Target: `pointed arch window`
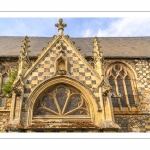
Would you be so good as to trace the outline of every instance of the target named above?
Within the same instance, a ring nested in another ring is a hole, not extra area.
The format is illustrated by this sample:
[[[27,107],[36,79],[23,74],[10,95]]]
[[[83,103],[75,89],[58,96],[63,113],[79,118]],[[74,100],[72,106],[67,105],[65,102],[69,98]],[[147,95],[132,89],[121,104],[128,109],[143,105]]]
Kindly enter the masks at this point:
[[[6,64],[2,63],[0,63],[0,95],[4,93],[3,92],[2,89],[4,84],[8,79],[8,66],[7,68]],[[0,96],[0,108],[4,108],[5,107],[6,99],[7,98],[1,98]]]
[[[112,101],[113,107],[119,107],[121,111],[122,109],[123,108],[128,107],[128,108],[131,112],[132,108],[132,107],[136,107],[137,101],[137,92],[135,84],[135,79],[133,74],[131,70],[125,65],[121,63],[114,63],[116,64],[111,64],[108,69],[106,73],[108,77],[110,84],[112,87],[112,92],[116,93],[117,95],[121,94],[121,97],[118,97],[112,98]]]

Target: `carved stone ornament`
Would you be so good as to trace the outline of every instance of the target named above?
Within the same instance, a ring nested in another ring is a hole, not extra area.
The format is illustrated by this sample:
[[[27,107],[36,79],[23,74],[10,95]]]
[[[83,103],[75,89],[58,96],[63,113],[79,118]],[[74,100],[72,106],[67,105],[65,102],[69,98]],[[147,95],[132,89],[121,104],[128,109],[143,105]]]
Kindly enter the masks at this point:
[[[58,70],[57,73],[57,75],[66,75],[66,71],[64,70]]]
[[[103,96],[106,96],[107,95],[109,91],[111,91],[112,88],[109,83],[107,79],[105,77],[101,84]]]
[[[112,92],[112,93],[111,97],[114,98],[121,98],[122,96],[119,92],[119,94]]]
[[[65,47],[63,42],[61,42],[57,45],[56,49],[59,50],[59,53],[62,53],[67,49],[66,46]]]
[[[63,35],[63,31],[65,26],[66,28],[67,24],[63,24],[63,21],[60,17],[59,22],[58,24],[55,24],[55,27],[58,27],[59,35]]]
[[[22,92],[23,87],[25,86],[23,80],[21,73],[14,82],[12,87],[14,92],[18,95],[16,96],[20,96]]]

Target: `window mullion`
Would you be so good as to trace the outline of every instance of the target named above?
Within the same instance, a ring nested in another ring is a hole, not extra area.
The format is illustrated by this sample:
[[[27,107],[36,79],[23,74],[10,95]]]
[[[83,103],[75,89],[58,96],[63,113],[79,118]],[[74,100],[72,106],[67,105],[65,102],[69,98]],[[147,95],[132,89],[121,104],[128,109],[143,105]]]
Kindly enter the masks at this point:
[[[54,101],[56,105],[57,109],[59,113],[59,115],[62,115],[61,110],[57,101],[56,96],[56,94],[53,90],[53,95]]]
[[[127,90],[126,87],[127,89],[125,81],[124,82],[124,78],[122,81],[123,81],[124,90],[126,101],[129,111],[131,111],[131,107],[129,102]]]

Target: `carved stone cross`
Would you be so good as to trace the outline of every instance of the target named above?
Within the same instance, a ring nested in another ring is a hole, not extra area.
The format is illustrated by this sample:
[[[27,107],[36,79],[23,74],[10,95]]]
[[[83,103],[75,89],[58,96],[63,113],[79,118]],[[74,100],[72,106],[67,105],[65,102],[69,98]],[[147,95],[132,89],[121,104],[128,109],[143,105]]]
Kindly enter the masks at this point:
[[[63,21],[60,17],[59,22],[59,23],[54,25],[57,27],[58,27],[58,29],[59,35],[63,35],[63,31],[65,26],[66,28],[67,24],[63,24]]]

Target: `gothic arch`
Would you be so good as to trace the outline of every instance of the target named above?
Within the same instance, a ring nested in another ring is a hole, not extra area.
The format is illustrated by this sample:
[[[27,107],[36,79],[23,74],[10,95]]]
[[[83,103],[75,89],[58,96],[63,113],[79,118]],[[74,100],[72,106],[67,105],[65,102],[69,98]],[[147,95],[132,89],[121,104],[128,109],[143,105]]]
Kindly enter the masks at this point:
[[[139,100],[138,99],[138,93],[137,89],[135,73],[132,68],[128,65],[122,62],[117,61],[112,63],[107,67],[106,73],[106,77],[107,76],[112,87],[114,93],[119,94],[123,95],[119,98],[114,98],[113,101],[113,106],[115,107],[119,107],[121,111],[126,107],[130,110],[131,112],[133,107],[137,107],[138,105]]]
[[[38,86],[34,89],[34,90],[29,96],[27,102],[27,110],[28,114],[27,119],[27,125],[31,124],[33,116],[33,113],[34,105],[36,101],[43,91],[44,91],[50,87],[59,84],[64,84],[72,86],[79,90],[82,94],[82,95],[88,106],[89,110],[90,117],[93,122],[95,121],[95,113],[97,113],[97,106],[95,97],[89,89],[84,86],[84,85],[77,81],[68,77],[64,76],[55,77],[51,79],[48,79],[43,82]]]
[[[131,72],[132,75],[133,73],[133,77],[136,79],[137,79],[137,75],[135,71],[132,66],[123,60],[114,60],[110,62],[105,69],[105,75],[107,75],[108,70],[112,65],[117,64],[117,63],[122,64],[128,68]]]

